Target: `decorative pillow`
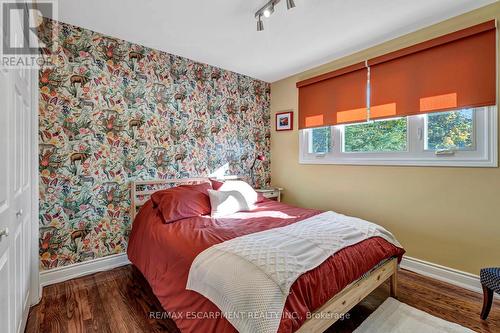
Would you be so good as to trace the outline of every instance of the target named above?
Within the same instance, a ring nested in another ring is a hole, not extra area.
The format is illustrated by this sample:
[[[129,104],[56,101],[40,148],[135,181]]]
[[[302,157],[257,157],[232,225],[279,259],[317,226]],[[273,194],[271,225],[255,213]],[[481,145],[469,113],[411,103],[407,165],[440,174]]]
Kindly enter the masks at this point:
[[[210,200],[211,208],[211,217],[221,217],[235,213],[241,211],[246,211],[251,210],[251,206],[248,205],[246,200],[242,193],[238,191],[222,191],[208,190]]]
[[[218,190],[224,183],[224,182],[219,181],[215,179],[210,178],[210,180],[212,187],[214,190]]]
[[[224,182],[214,179],[210,179],[210,181],[214,190],[218,190],[224,183]],[[257,192],[257,202],[255,203],[259,203],[262,202],[266,200],[265,196],[261,193]]]
[[[207,182],[206,183],[194,184],[190,184],[182,185],[163,190],[158,191],[153,194],[152,193],[151,199],[153,203],[154,207],[156,207],[162,199],[161,197],[162,197],[164,193],[169,193],[172,189],[179,188],[188,189],[196,191],[204,194],[208,196],[208,189],[212,189],[212,187],[211,183]]]
[[[157,207],[163,219],[164,223],[171,223],[186,218],[209,214],[211,211],[210,204],[210,200],[208,196],[197,188],[193,189],[186,186],[180,186],[161,191],[161,194],[156,193],[152,195],[152,201],[157,203]]]
[[[218,188],[218,191],[235,191],[240,192],[243,196],[246,202],[248,207],[252,207],[256,203],[259,201],[258,193],[247,183],[243,181],[239,180],[232,180],[224,182],[222,186]]]
[[[208,196],[208,190],[213,188],[211,183],[207,181],[207,182],[196,184],[184,185],[180,185],[179,187],[191,189],[205,194]]]

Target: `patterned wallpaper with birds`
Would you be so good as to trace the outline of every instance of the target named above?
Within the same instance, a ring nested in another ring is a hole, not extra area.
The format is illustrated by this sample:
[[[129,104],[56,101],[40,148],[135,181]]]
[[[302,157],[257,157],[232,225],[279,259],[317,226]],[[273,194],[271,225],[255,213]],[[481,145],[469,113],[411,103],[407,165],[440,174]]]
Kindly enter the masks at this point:
[[[250,166],[257,155],[267,156],[266,161],[258,164],[255,170],[257,183],[263,186],[270,183],[269,153],[270,145],[270,85],[259,80],[117,39],[84,29],[55,21],[45,20],[38,31],[45,45],[44,54],[52,59],[53,65],[44,67],[39,71],[40,94],[39,123],[40,211],[40,254],[42,270],[90,260],[125,251],[131,223],[128,213],[130,202],[129,182],[135,179],[178,178],[209,175],[218,170],[233,175],[248,175]]]

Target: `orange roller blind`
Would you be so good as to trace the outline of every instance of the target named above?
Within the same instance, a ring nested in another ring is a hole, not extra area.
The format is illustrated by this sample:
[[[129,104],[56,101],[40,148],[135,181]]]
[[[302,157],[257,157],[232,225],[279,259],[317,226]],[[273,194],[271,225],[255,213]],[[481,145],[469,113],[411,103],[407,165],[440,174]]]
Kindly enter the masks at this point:
[[[296,83],[299,90],[299,129],[326,126],[330,126],[342,123],[348,123],[365,121],[367,116],[366,105],[366,93],[367,71],[364,64],[360,63],[341,70],[325,74],[318,77]]]
[[[487,106],[496,104],[496,32],[495,21],[493,20],[461,30],[368,60],[370,71],[370,119],[378,119],[443,111],[459,108]],[[299,129],[365,121],[367,117],[366,91],[367,87],[367,70],[363,62],[296,83],[299,90]]]
[[[371,110],[370,116],[372,119],[421,114],[459,108],[486,106],[496,104],[496,37],[495,22],[491,21],[462,30],[379,57],[369,60],[371,75],[371,96],[370,100]]]

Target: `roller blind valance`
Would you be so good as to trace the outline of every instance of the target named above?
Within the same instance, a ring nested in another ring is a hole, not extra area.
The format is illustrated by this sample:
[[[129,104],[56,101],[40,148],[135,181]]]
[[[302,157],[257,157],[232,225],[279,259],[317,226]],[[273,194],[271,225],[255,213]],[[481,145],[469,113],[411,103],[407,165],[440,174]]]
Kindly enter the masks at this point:
[[[451,109],[492,105],[496,103],[496,36],[495,21],[490,21],[366,61],[367,68],[355,70],[338,76],[328,73],[322,76],[297,83],[299,90],[299,128],[322,126],[306,119],[325,119],[323,126],[377,119],[443,111]],[[357,80],[348,80],[349,84],[345,86],[342,77],[349,74],[353,76],[358,71]],[[345,99],[341,104],[334,100],[346,98],[355,98],[350,103]],[[315,101],[319,95],[321,109]],[[339,111],[341,115],[351,115],[347,119],[339,116]],[[362,79],[369,69],[370,81],[366,76]],[[366,100],[366,91],[370,91],[370,96]],[[365,88],[364,94],[359,92]],[[363,117],[363,108],[366,113]]]

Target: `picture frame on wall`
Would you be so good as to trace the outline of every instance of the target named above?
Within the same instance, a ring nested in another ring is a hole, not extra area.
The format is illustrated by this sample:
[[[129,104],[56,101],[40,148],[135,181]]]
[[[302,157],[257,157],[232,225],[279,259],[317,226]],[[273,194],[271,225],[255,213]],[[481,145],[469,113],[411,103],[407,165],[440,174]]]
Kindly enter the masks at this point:
[[[286,111],[284,112],[280,112],[276,114],[276,131],[286,131],[293,130],[293,111]]]

